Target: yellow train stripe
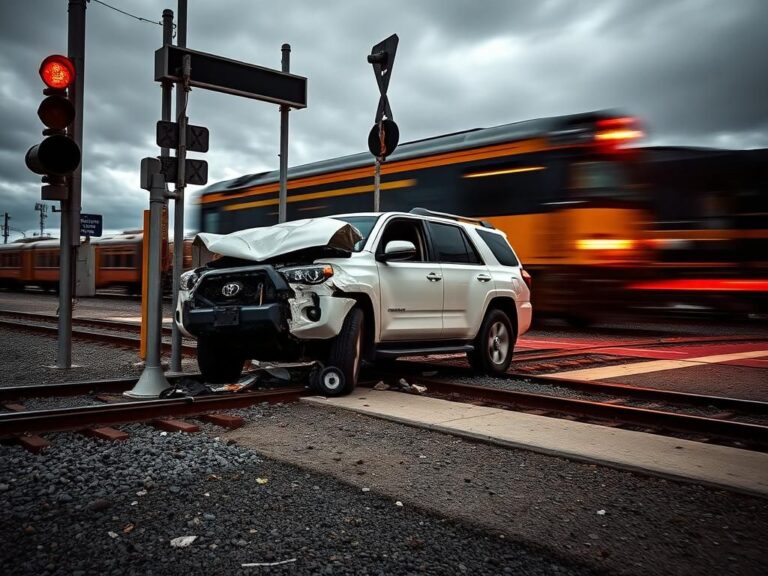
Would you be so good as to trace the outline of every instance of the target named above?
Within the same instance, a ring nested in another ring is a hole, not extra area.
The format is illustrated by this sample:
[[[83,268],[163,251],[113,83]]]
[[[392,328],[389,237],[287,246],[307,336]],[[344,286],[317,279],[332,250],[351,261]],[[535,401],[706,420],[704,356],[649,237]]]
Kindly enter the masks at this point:
[[[291,203],[315,199],[366,193],[374,191],[374,185],[365,185],[338,189],[334,190],[290,196],[287,198],[287,202]],[[223,207],[223,211],[229,211],[245,209],[278,204],[280,199],[274,198],[273,199],[261,200],[229,205]],[[416,179],[407,179],[397,181],[382,183],[379,190],[386,190],[413,187],[416,183]]]
[[[755,351],[690,358],[683,360],[661,360],[641,362],[589,369],[559,372],[546,375],[551,376],[572,378],[592,381],[653,372],[690,367],[702,364],[714,364],[737,360],[756,358],[768,356],[768,349]]]
[[[548,144],[545,139],[531,139],[522,141],[434,155],[382,164],[381,174],[384,175],[445,165],[520,154],[557,148]],[[293,180],[288,182],[288,189],[292,190],[307,187],[362,178],[372,175],[372,166]],[[205,204],[225,200],[229,200],[271,193],[279,191],[279,182],[257,186],[235,194],[222,192],[207,194],[201,198],[200,203]]]

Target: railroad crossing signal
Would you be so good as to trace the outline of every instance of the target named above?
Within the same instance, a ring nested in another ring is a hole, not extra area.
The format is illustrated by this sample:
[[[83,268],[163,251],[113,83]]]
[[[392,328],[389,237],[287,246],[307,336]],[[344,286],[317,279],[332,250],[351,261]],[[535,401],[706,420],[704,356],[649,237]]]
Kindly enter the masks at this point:
[[[41,195],[43,200],[66,200],[69,194],[67,176],[71,175],[80,164],[81,154],[79,146],[67,133],[67,129],[75,119],[75,108],[69,96],[68,89],[74,83],[76,74],[74,63],[67,57],[60,55],[51,55],[44,59],[38,72],[47,87],[43,92],[46,97],[41,103],[38,109],[38,116],[47,128],[43,132],[45,139],[28,150],[25,157],[25,163],[30,170],[43,176],[42,181],[48,185],[42,186]]]
[[[159,147],[177,149],[179,144],[179,128],[178,123],[161,120],[157,122],[156,129],[156,143]],[[187,125],[186,134],[186,147],[187,151],[200,152],[204,153],[208,151],[209,147],[209,132],[207,128],[199,126]]]
[[[208,177],[208,166],[206,161],[191,159],[185,159],[184,163],[185,169],[185,184],[196,185],[206,185]],[[161,164],[160,172],[167,183],[176,182],[178,171],[178,158],[174,157],[159,157]]]
[[[394,34],[372,47],[371,53],[367,58],[368,62],[372,64],[374,73],[380,92],[380,97],[375,117],[375,123],[369,134],[368,142],[370,152],[378,158],[383,159],[394,151],[399,141],[399,129],[394,121],[387,95],[387,91],[390,81],[399,39],[398,35]]]

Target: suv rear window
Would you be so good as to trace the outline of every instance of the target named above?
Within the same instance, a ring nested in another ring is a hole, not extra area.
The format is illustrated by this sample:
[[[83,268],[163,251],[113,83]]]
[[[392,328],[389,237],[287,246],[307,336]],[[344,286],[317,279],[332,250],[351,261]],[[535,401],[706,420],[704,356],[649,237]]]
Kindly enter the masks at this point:
[[[462,229],[456,226],[432,222],[428,222],[430,233],[436,250],[438,261],[446,263],[458,263],[481,264],[483,263],[474,248],[466,237]]]
[[[484,241],[500,264],[507,266],[518,266],[519,262],[511,248],[506,240],[502,235],[484,230],[477,229],[477,232],[483,241]]]

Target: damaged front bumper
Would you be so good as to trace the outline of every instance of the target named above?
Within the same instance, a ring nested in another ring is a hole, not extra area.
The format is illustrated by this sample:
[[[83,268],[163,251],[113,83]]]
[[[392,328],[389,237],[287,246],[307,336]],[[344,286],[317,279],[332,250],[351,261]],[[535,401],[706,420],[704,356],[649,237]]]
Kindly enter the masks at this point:
[[[193,290],[181,293],[176,313],[176,320],[184,334],[191,337],[214,335],[231,336],[255,336],[262,340],[269,338],[280,340],[305,340],[328,339],[338,335],[348,312],[356,304],[354,299],[334,295],[333,284],[308,285],[294,284],[290,285],[269,265],[213,271],[203,274]],[[237,283],[245,295],[230,304],[227,297],[220,294],[223,287]]]

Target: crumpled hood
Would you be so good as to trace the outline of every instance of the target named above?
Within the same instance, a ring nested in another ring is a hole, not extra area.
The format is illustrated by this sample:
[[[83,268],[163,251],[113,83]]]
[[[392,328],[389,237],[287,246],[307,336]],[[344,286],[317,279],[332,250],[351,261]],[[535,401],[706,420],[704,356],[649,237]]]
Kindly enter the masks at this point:
[[[198,233],[194,240],[194,245],[202,244],[211,252],[225,256],[256,261],[263,261],[277,256],[311,248],[329,247],[351,252],[354,246],[362,237],[355,227],[346,222],[330,218],[316,218],[291,221],[267,227],[247,229],[227,234]]]

